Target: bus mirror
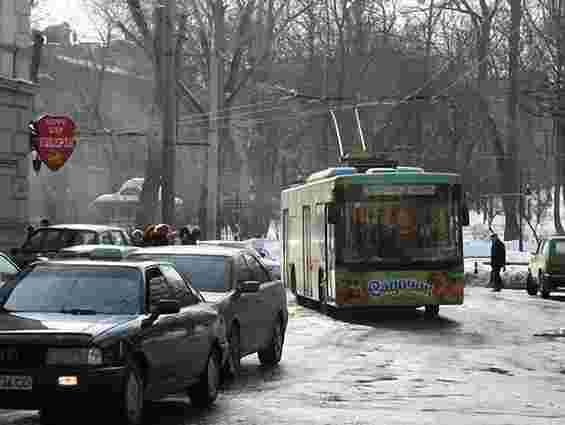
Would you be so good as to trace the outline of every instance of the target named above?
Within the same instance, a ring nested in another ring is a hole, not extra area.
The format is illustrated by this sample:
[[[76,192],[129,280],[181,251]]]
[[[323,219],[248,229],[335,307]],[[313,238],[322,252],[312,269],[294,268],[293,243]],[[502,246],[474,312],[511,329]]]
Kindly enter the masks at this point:
[[[470,216],[468,208],[466,204],[467,203],[463,203],[460,208],[460,221],[462,226],[468,226],[470,223]]]
[[[337,224],[339,216],[339,211],[337,207],[333,204],[329,204],[327,207],[327,219],[328,223],[333,224]]]

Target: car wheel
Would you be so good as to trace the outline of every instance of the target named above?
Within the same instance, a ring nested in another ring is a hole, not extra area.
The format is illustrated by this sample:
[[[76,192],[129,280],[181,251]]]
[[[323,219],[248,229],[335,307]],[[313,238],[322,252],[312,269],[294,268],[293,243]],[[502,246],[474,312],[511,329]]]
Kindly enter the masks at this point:
[[[534,296],[537,294],[538,290],[538,286],[535,281],[531,273],[532,272],[528,272],[526,280],[526,288],[527,292],[530,296]]]
[[[231,328],[228,338],[229,346],[230,360],[226,366],[227,370],[227,374],[230,378],[234,378],[238,376],[240,372],[241,364],[241,355],[240,334],[240,330],[237,324],[233,324]]]
[[[282,352],[284,343],[284,337],[281,319],[277,319],[274,326],[272,330],[272,335],[268,347],[262,350],[258,351],[258,356],[260,361],[262,365],[269,366],[273,366],[280,362],[282,356]]]
[[[218,394],[220,382],[220,362],[217,350],[213,349],[208,358],[206,368],[199,379],[198,383],[188,389],[188,394],[191,400],[192,404],[196,407],[202,408],[210,406],[216,399]]]
[[[549,290],[547,281],[543,278],[543,274],[540,270],[538,273],[538,278],[539,288],[542,298],[546,299],[549,298],[550,294],[550,290]]]
[[[126,370],[121,404],[121,415],[124,421],[128,425],[139,425],[143,423],[144,409],[145,405],[144,394],[144,381],[143,376],[138,366],[133,361],[128,363]]]

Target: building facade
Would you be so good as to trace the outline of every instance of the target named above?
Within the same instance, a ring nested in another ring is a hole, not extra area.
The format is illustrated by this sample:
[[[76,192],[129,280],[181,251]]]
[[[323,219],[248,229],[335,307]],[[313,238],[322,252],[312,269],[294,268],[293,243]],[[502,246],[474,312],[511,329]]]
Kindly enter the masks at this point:
[[[36,86],[30,82],[31,41],[30,28],[30,2],[19,0],[0,0],[0,192],[2,196],[2,208],[0,208],[0,250],[7,250],[20,244],[25,237],[28,212],[27,207],[29,187],[28,182],[28,171],[30,150],[27,126],[31,117]]]

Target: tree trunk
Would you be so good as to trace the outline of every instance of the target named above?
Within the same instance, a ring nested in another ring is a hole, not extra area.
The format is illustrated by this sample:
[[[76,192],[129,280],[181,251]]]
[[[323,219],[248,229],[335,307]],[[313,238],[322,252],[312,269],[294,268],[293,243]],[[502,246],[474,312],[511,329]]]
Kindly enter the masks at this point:
[[[224,95],[223,91],[224,77],[224,44],[225,38],[224,17],[225,9],[222,0],[217,0],[212,4],[213,22],[213,47],[211,52],[210,65],[210,86],[209,90],[210,102],[210,125],[208,159],[208,174],[207,183],[208,187],[207,196],[207,210],[206,237],[210,239],[216,239],[218,236],[218,201],[220,190],[221,175],[220,164],[220,154],[221,146],[220,133],[222,125],[219,117],[223,112],[223,107]]]
[[[558,118],[554,118],[553,123],[553,143],[555,151],[555,184],[553,189],[554,193],[553,200],[553,215],[555,231],[560,234],[565,232],[561,220],[560,213],[561,188],[563,181],[563,172],[562,147],[560,141],[563,130]]]
[[[140,196],[140,202],[137,210],[136,219],[136,225],[144,227],[149,224],[156,223],[159,217],[157,213],[158,199],[158,189],[160,184],[161,156],[161,148],[159,139],[152,136],[154,135],[148,135],[148,146],[144,184]]]
[[[557,182],[554,187],[554,207],[553,211],[554,213],[554,224],[556,233],[561,234],[565,233],[563,228],[560,216],[560,200],[561,184]]]
[[[502,184],[504,192],[512,195],[503,197],[505,216],[505,240],[516,240],[520,234],[520,230],[517,221],[518,208],[517,207],[518,197],[513,195],[521,192],[521,187],[517,184],[519,173],[518,152],[520,132],[518,118],[519,86],[519,80],[518,76],[519,70],[520,36],[521,8],[521,0],[509,0],[511,11],[511,31],[509,39],[509,69],[510,89],[507,101],[507,111],[509,128],[507,134],[506,152],[511,154],[504,158],[504,171]]]

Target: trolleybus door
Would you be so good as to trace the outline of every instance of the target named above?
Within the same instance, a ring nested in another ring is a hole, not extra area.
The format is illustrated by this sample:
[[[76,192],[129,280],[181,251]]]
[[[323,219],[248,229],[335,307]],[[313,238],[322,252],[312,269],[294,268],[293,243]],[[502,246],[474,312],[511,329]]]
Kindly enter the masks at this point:
[[[318,300],[322,302],[327,301],[327,280],[328,276],[327,253],[327,229],[326,204],[316,204],[314,230],[314,236],[312,240],[313,273],[312,274],[313,283],[317,284]]]
[[[281,277],[286,287],[289,288],[290,276],[290,270],[288,270],[288,263],[287,259],[288,251],[288,239],[289,231],[288,227],[289,223],[288,216],[288,209],[284,209],[282,215],[282,245],[281,268]]]
[[[311,248],[311,210],[310,206],[303,206],[303,262],[302,260],[303,267],[303,271],[304,293],[305,296],[312,296],[312,292],[311,271],[312,267]]]

